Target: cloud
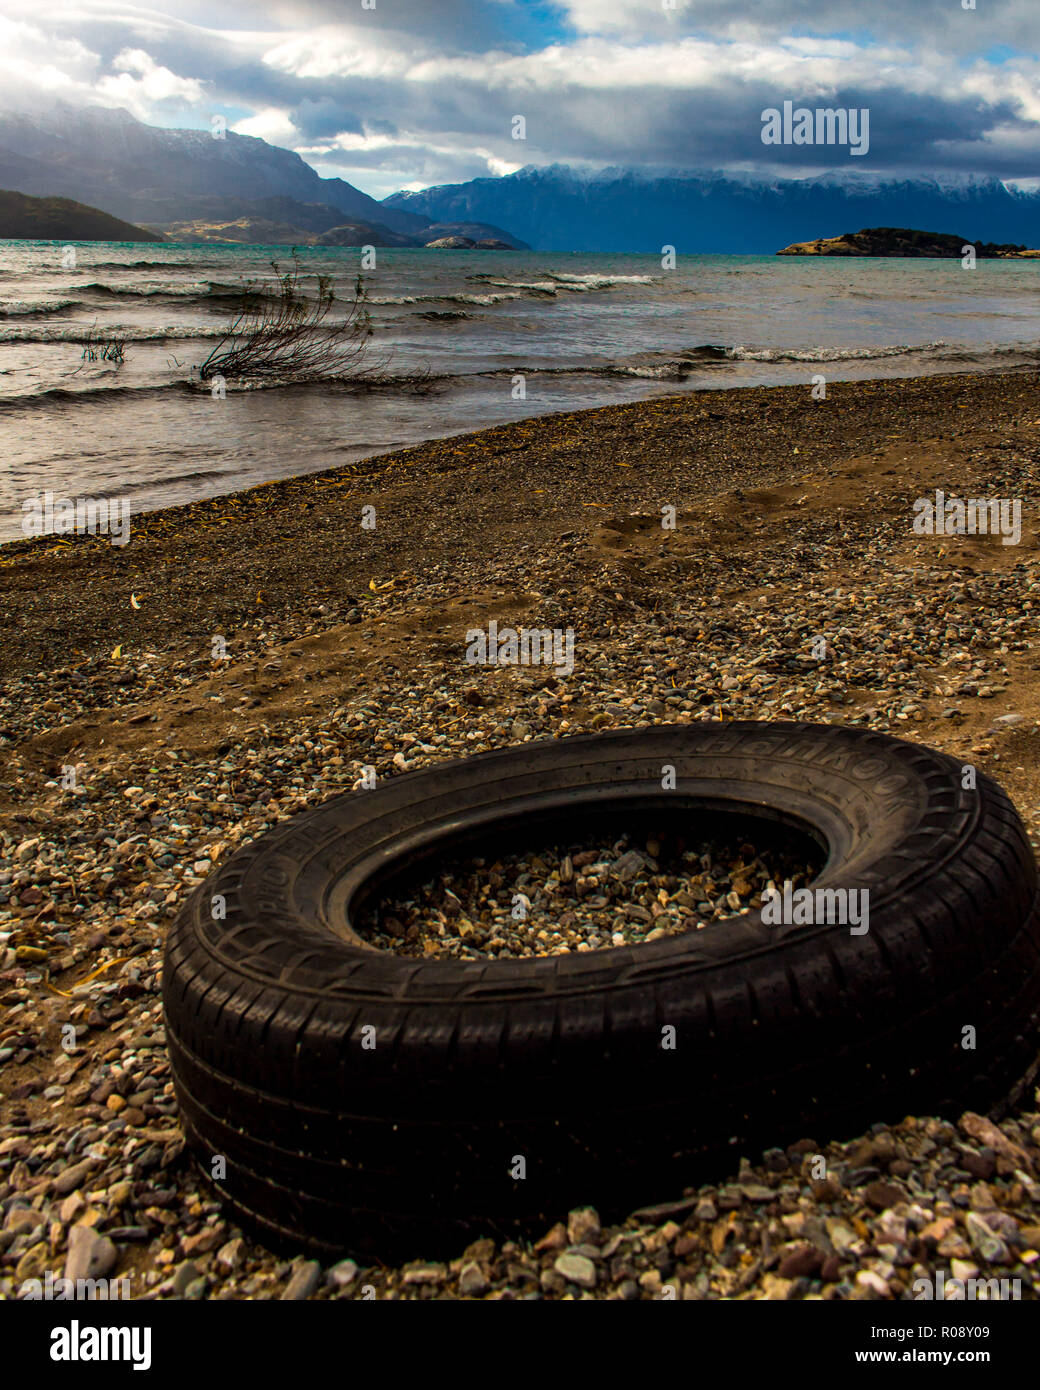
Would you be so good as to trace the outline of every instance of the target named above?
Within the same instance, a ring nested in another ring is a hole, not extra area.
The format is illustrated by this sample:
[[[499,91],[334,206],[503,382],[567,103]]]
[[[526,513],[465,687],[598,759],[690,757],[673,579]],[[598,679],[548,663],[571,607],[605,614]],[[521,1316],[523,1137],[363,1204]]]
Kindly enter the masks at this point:
[[[97,85],[98,93],[110,103],[125,107],[142,119],[147,120],[154,111],[171,103],[179,107],[197,105],[203,102],[205,95],[204,83],[197,79],[179,77],[169,69],[156,63],[149,54],[140,49],[127,49],[116,55],[111,62],[116,74],[101,78]]]
[[[143,120],[207,127],[213,111],[224,111],[232,128],[296,150],[324,174],[337,174],[379,196],[399,187],[456,181],[546,163],[758,170],[768,174],[849,167],[847,150],[763,146],[760,111],[789,99],[797,104],[866,107],[870,112],[870,152],[855,167],[897,173],[948,171],[1035,178],[1040,120],[1040,59],[1036,55],[1035,0],[978,0],[979,11],[967,11],[955,0],[820,0],[809,8],[800,0],[679,0],[672,11],[660,0],[563,0],[557,5],[488,0],[377,0],[373,11],[337,0],[276,0],[260,9],[241,0],[158,0],[149,10],[124,0],[77,0],[76,4],[6,0],[0,74],[18,72],[18,99],[49,91],[126,106]],[[527,141],[512,139],[513,116],[526,116]]]

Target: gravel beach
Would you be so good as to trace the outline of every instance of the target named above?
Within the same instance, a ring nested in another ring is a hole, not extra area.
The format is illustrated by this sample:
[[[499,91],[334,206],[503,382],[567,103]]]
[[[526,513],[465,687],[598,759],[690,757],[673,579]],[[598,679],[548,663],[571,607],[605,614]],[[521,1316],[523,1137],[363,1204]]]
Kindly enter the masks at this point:
[[[1040,846],[1040,527],[1040,372],[832,384],[824,401],[802,386],[685,395],[503,426],[245,493],[134,518],[129,545],[69,535],[0,547],[0,1297],[45,1274],[127,1278],[133,1298],[901,1299],[935,1277],[1018,1281],[1022,1299],[1040,1296],[1040,1114],[1035,1093],[997,1124],[981,1116],[881,1116],[869,1134],[780,1135],[767,1153],[737,1154],[715,1185],[659,1194],[659,1203],[612,1224],[589,1209],[567,1212],[528,1245],[479,1239],[444,1263],[324,1269],[289,1252],[270,1253],[237,1228],[183,1151],[167,1064],[158,991],[164,931],[191,889],[232,851],[299,810],[357,785],[371,767],[379,779],[474,752],[600,729],[707,719],[789,719],[854,725],[932,744],[1001,781]],[[659,864],[651,842],[545,846],[539,869],[517,857],[496,867],[496,908],[466,866],[410,904],[389,905],[376,945],[421,954],[598,949],[745,910],[771,878],[799,867],[749,844],[704,844],[685,866]],[[1022,539],[914,534],[913,501],[936,493],[1022,499]],[[499,625],[574,629],[574,670],[467,665],[466,632]],[[530,910],[517,922],[509,908],[518,892]],[[573,914],[552,940],[558,909]]]

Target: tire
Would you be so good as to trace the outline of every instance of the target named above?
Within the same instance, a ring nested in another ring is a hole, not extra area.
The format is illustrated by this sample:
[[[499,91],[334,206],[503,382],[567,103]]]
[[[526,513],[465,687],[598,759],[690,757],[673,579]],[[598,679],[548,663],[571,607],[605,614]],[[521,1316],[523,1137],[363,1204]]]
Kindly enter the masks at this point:
[[[272,1244],[305,1248],[322,1257],[456,1254],[471,1236],[530,1234],[578,1203],[618,1215],[734,1165],[743,1152],[804,1137],[842,1138],[909,1113],[1000,1112],[1036,1075],[1040,1018],[1040,941],[1036,865],[1019,818],[1003,790],[983,776],[966,791],[960,765],[942,753],[866,731],[787,723],[700,722],[537,742],[396,777],[377,789],[342,795],[299,815],[236,853],[193,893],[167,941],[162,988],[172,1069],[187,1138],[207,1176],[217,1155],[227,1160],[219,1193]],[[351,925],[405,864],[414,872],[451,852],[550,840],[598,814],[631,820],[666,809],[673,818],[735,816],[774,820],[824,847],[827,860],[814,886],[869,890],[869,931],[857,935],[841,924],[767,926],[760,911],[651,943],[537,959],[414,960],[367,947]],[[675,790],[661,790],[665,766],[675,767]],[[225,899],[226,918],[213,920],[213,895]],[[510,1175],[518,1155],[526,1161],[526,1177]]]

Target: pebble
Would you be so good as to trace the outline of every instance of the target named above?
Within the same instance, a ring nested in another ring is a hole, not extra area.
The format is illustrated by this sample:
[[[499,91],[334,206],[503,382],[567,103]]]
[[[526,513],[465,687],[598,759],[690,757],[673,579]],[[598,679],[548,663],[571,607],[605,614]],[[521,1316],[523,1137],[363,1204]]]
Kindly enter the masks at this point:
[[[18,1282],[68,1262],[67,1238],[130,1266],[135,1295],[277,1299],[294,1268],[234,1226],[217,1193],[185,1162],[158,1001],[164,930],[201,874],[293,812],[353,787],[369,765],[380,780],[460,755],[599,728],[734,718],[819,720],[908,735],[1013,779],[1034,719],[1015,671],[1035,658],[1040,569],[1027,547],[993,570],[908,548],[906,505],[880,474],[866,503],[835,517],[808,506],[733,555],[707,533],[689,560],[603,550],[598,522],[615,516],[638,529],[637,502],[609,496],[572,538],[523,551],[524,580],[538,595],[530,624],[576,628],[578,661],[567,678],[544,669],[474,670],[424,638],[422,608],[515,585],[517,561],[461,546],[456,557],[427,556],[421,576],[397,576],[393,591],[322,597],[325,611],[263,611],[236,627],[233,660],[218,670],[182,633],[129,648],[121,662],[70,651],[0,678],[0,725],[18,797],[0,816],[0,1297],[15,1297]],[[1040,1295],[1040,1120],[1030,1096],[1006,1118],[917,1116],[841,1145],[819,1136],[829,1178],[810,1182],[796,1152],[772,1149],[690,1191],[638,1193],[646,1213],[583,1231],[561,1209],[547,1214],[548,1239],[456,1256],[430,1282],[407,1277],[414,1266],[357,1268],[349,1281],[329,1271],[312,1298],[465,1296],[648,1299],[678,1280],[684,1299],[909,1297],[910,1275],[962,1266],[1021,1281],[1024,1300]],[[529,855],[455,866],[452,882],[430,880],[380,948],[466,959],[624,947],[729,917],[753,904],[764,871],[783,872],[758,845],[738,876],[739,843],[706,842],[707,865],[671,859],[666,828],[638,840],[619,837],[549,846],[533,871]],[[136,718],[139,705],[159,714],[123,744],[89,742],[77,795],[62,792],[32,742],[45,730]],[[353,643],[385,622],[413,627],[421,638],[392,671],[324,671],[301,642]],[[962,489],[1035,496],[1037,465],[1017,447],[965,461]],[[178,736],[170,711],[220,710],[208,695],[251,696],[222,752]],[[596,1279],[588,1288],[555,1268],[558,1260],[588,1262]],[[59,1024],[76,1026],[75,1054],[55,1058]],[[1034,846],[1040,843],[1040,808],[1031,797],[1021,803]],[[736,1217],[716,1255],[711,1237],[716,1221]],[[828,637],[826,660],[809,657],[810,633]],[[809,1267],[808,1249],[832,1250],[817,1271],[784,1276]],[[513,895],[526,900],[526,921],[512,919]],[[796,1232],[780,1216],[805,1215]]]
[[[112,1241],[87,1226],[76,1224],[69,1231],[68,1248],[63,1276],[73,1281],[90,1278],[95,1279],[106,1277],[114,1269],[118,1252]]]
[[[651,942],[720,921],[760,905],[765,887],[789,879],[796,888],[812,879],[818,866],[802,858],[807,847],[779,834],[761,845],[704,841],[689,846],[664,832],[643,842],[644,850],[632,849],[627,833],[611,844],[598,840],[544,848],[533,857],[520,852],[489,863],[482,859],[444,864],[437,878],[426,881],[408,899],[390,898],[358,923],[358,932],[376,947],[407,956],[445,955],[460,958],[551,955]],[[644,851],[653,843],[657,856]]]
[[[557,1256],[553,1267],[561,1277],[586,1289],[595,1288],[597,1281],[596,1267],[591,1259],[584,1255],[567,1252]]]
[[[280,1297],[284,1301],[300,1301],[308,1299],[318,1288],[321,1278],[321,1266],[316,1260],[301,1262],[294,1270]]]
[[[478,1263],[472,1261],[463,1265],[460,1271],[458,1284],[459,1292],[463,1297],[481,1297],[490,1287],[489,1281]]]

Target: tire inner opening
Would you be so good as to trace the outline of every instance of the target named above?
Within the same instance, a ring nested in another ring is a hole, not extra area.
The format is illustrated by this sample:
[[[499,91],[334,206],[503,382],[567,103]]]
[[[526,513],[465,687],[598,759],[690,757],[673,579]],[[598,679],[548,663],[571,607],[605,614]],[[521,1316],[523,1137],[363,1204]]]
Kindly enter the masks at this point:
[[[810,833],[772,818],[714,810],[677,814],[616,808],[603,812],[583,812],[539,821],[535,835],[529,822],[493,838],[468,842],[387,875],[353,915],[352,927],[371,946],[410,958],[530,958],[627,946],[704,928],[760,906],[762,891],[790,880],[795,888],[811,884],[824,866],[827,851]]]

